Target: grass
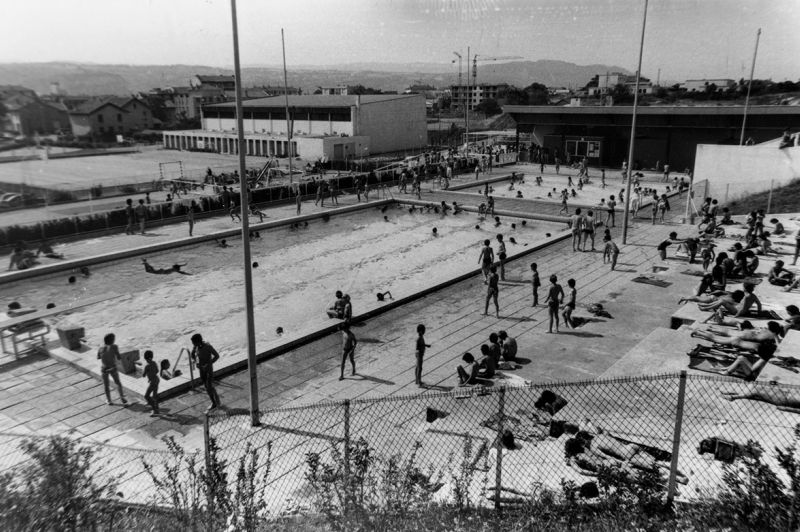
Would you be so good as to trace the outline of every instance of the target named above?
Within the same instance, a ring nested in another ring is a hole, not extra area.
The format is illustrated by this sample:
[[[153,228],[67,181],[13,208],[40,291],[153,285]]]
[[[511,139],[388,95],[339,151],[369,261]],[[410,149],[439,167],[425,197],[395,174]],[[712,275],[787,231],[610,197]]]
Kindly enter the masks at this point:
[[[772,198],[769,210],[766,214],[789,213],[797,213],[800,209],[800,179],[795,179],[787,185],[772,190]],[[745,215],[752,211],[760,209],[767,209],[767,205],[769,200],[769,191],[765,191],[750,195],[738,200],[730,202],[727,206],[729,208],[732,215]]]

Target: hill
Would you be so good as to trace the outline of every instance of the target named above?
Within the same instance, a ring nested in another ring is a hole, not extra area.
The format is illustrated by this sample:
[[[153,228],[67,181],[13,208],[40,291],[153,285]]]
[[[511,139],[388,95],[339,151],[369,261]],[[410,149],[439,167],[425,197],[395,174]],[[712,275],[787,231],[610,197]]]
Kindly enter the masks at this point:
[[[48,63],[0,63],[0,84],[19,84],[43,94],[49,92],[51,82],[58,82],[62,90],[74,95],[125,94],[159,87],[188,85],[191,77],[196,74],[232,74],[232,69],[222,69],[199,65],[113,65],[52,62]],[[302,88],[304,92],[312,93],[319,85],[358,84],[378,89],[402,92],[407,86],[419,82],[439,87],[449,86],[457,81],[457,67],[451,64],[441,65],[414,63],[405,64],[356,63],[338,65],[334,68],[313,66],[289,67],[288,80],[289,85]],[[578,65],[561,61],[541,60],[500,63],[478,63],[478,83],[508,83],[522,87],[536,82],[551,86],[583,86],[596,74],[608,71],[627,71],[618,66],[596,65]],[[252,66],[241,69],[245,86],[262,85],[283,85],[283,76],[281,67],[263,66]]]

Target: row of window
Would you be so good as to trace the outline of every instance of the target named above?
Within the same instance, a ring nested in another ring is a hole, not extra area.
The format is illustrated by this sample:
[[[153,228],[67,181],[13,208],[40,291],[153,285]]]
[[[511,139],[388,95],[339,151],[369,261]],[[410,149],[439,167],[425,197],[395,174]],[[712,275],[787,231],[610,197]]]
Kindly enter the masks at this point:
[[[104,117],[102,114],[98,114],[97,117],[97,122],[99,123],[103,123],[104,121]],[[117,122],[122,122],[123,118],[121,113],[117,113]],[[145,109],[142,114],[146,121],[147,117],[147,112]]]

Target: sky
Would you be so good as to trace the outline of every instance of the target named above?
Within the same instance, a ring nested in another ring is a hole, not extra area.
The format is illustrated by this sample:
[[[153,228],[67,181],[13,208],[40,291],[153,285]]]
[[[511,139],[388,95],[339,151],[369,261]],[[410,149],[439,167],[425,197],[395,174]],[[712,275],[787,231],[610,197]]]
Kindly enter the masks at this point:
[[[550,59],[582,64],[608,64],[636,71],[645,0],[297,0],[291,1],[237,0],[242,65],[281,65],[281,28],[285,31],[287,68],[311,65],[327,66],[348,63],[438,63],[456,70],[454,50],[465,56],[468,47],[480,57],[519,56],[528,60]],[[124,64],[185,64],[232,68],[231,0],[1,0],[5,23],[0,62],[35,62],[58,61]],[[655,80],[660,69],[661,80],[748,77],[758,28],[761,32],[755,77],[800,80],[800,0],[649,0],[642,72]]]

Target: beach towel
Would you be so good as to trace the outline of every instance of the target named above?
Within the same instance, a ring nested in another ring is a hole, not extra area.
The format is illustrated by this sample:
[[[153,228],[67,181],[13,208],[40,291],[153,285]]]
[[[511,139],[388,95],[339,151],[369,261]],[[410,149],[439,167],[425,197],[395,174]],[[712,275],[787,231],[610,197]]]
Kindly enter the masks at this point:
[[[656,279],[640,276],[639,277],[633,278],[632,281],[637,283],[646,284],[657,286],[663,288],[671,286],[672,283]]]
[[[720,375],[730,364],[727,362],[714,358],[701,356],[699,357],[690,357],[689,369]],[[747,380],[748,377],[741,370],[741,368],[737,368],[736,372],[730,376]]]
[[[699,277],[703,277],[707,272],[695,270],[684,270],[679,273],[681,273],[687,275],[688,275]]]
[[[597,317],[602,317],[610,319],[614,318],[604,309],[602,304],[598,303],[593,303],[588,306],[587,309],[590,313]]]

